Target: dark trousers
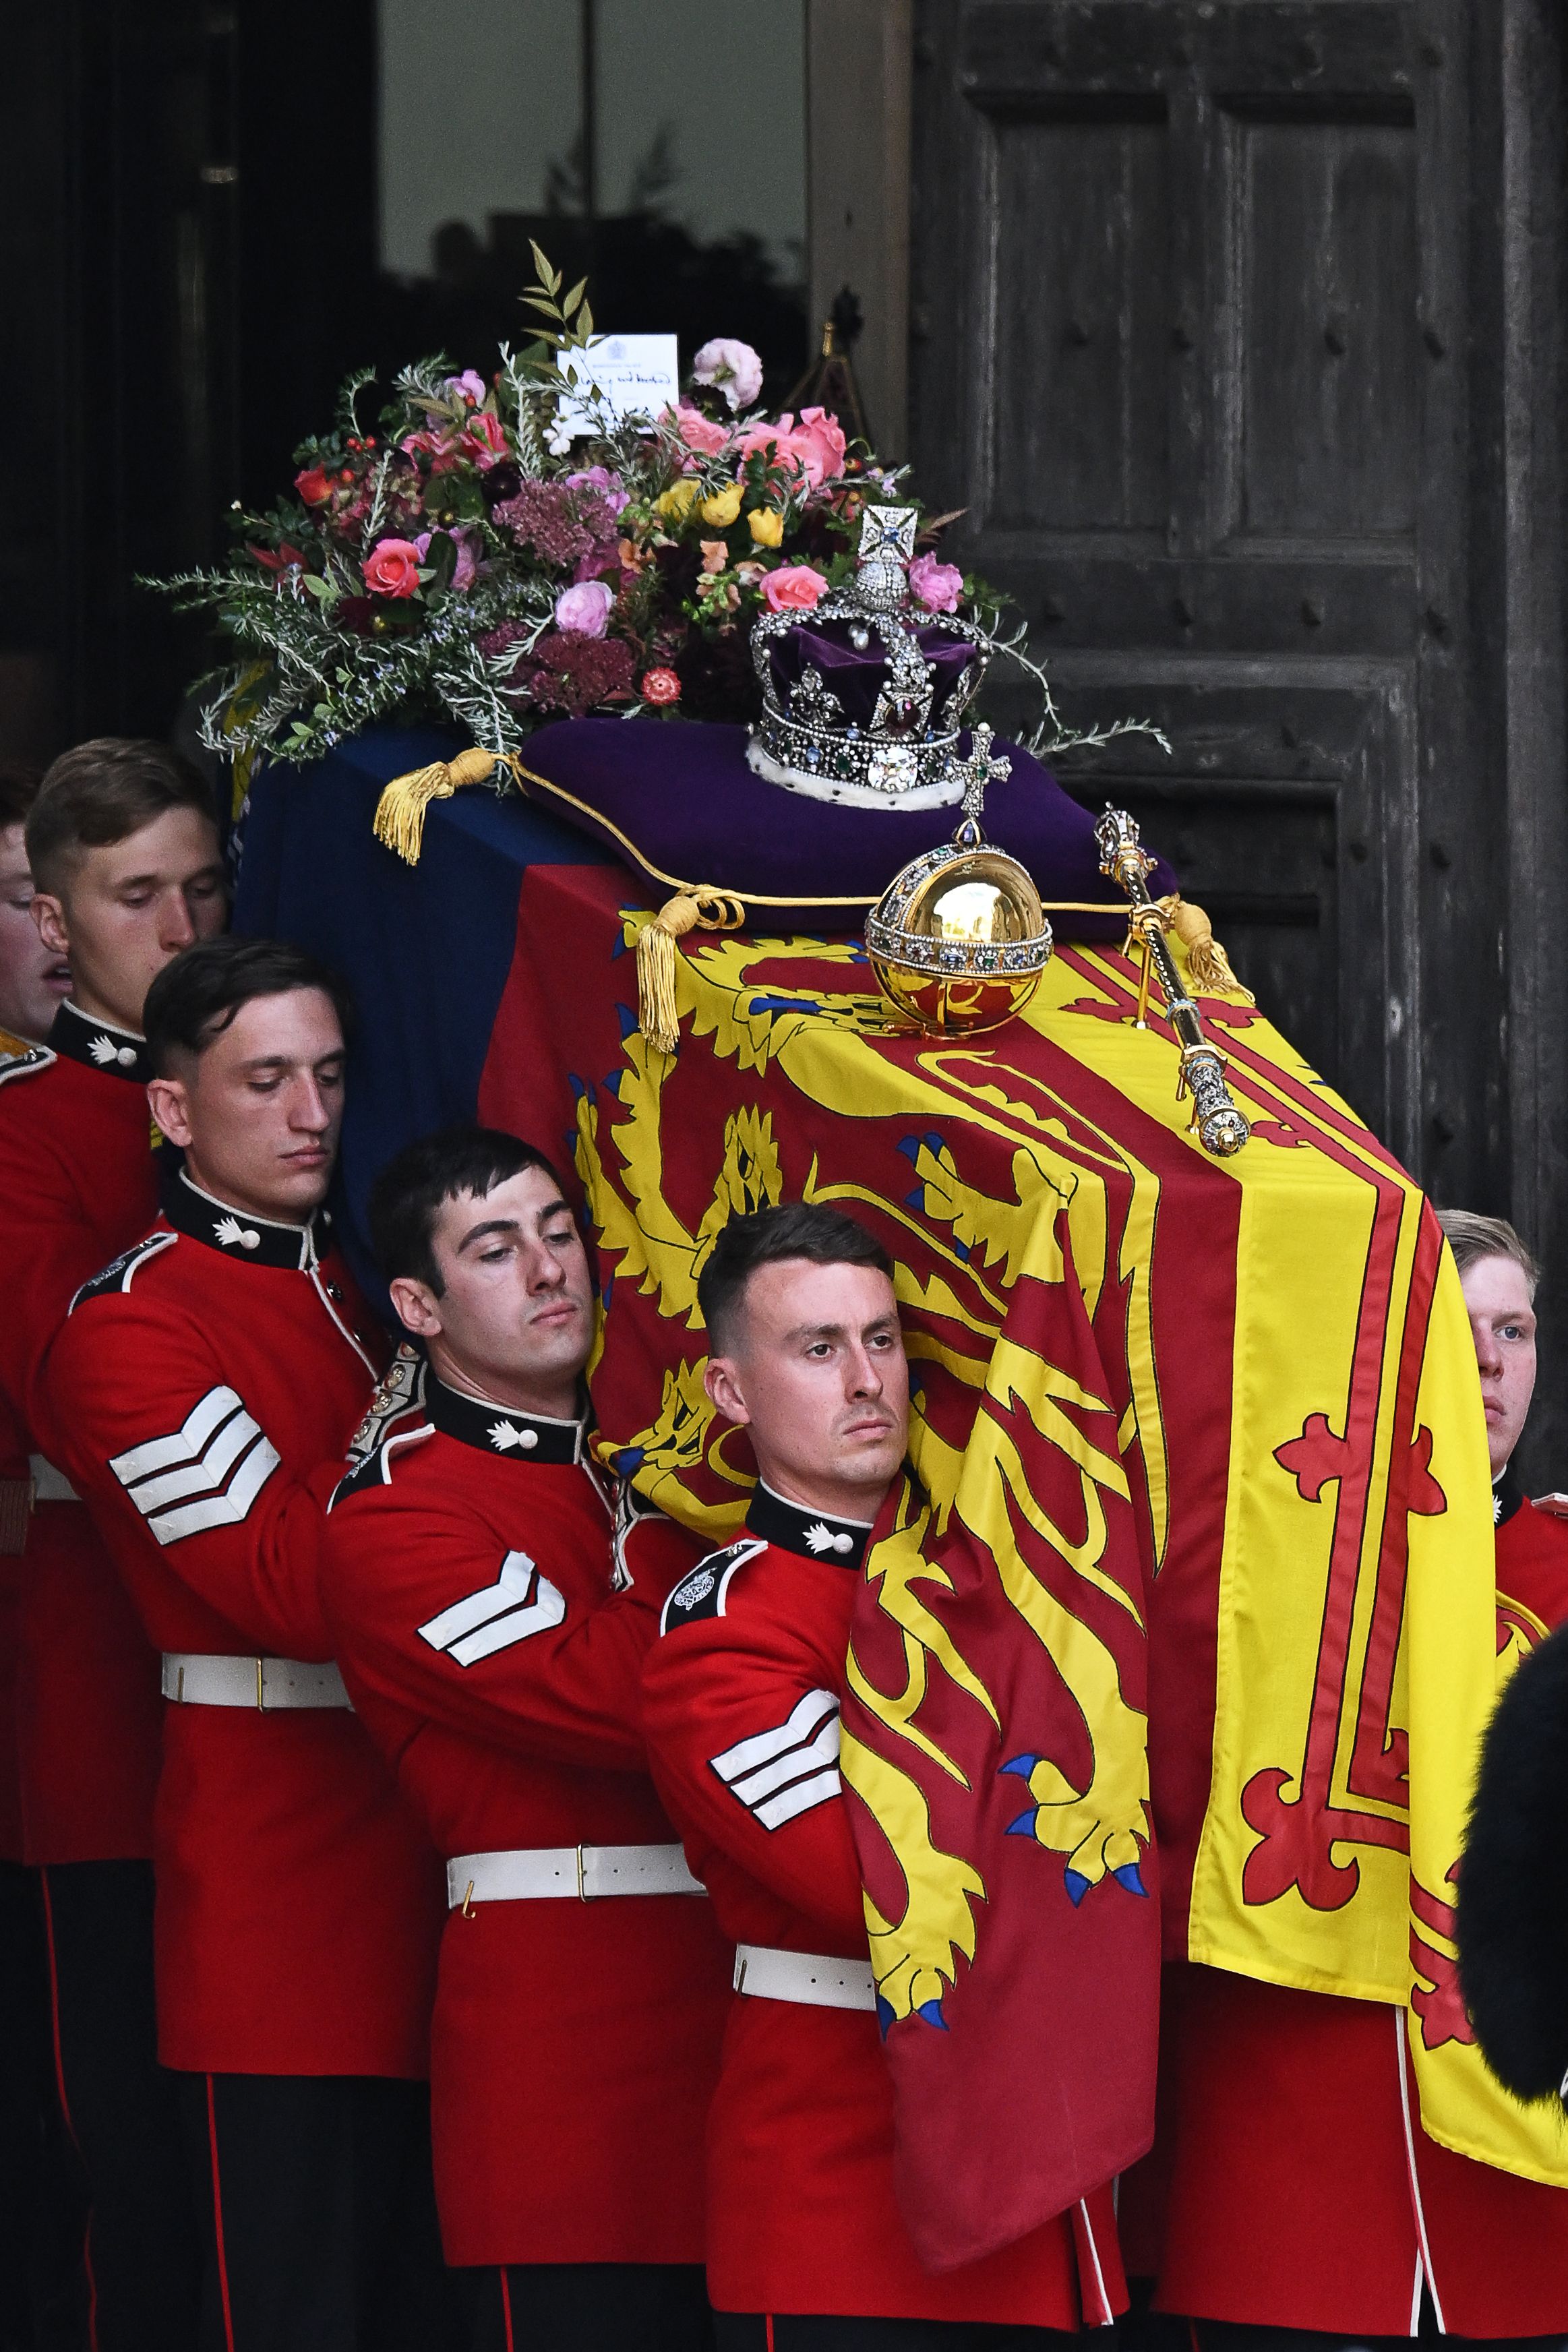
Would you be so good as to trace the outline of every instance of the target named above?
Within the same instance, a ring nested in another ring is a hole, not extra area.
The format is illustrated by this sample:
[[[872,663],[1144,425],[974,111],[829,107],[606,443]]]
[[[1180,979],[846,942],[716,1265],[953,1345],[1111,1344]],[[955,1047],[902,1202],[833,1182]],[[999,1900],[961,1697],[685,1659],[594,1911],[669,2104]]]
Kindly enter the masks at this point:
[[[469,2314],[468,2352],[712,2352],[714,2338],[702,2268],[697,2265],[562,2263],[521,2265],[462,2272]]]
[[[1079,2336],[1039,2326],[856,2316],[719,2314],[715,2315],[717,2352],[1040,2352],[1080,2342]],[[1085,2331],[1084,2340],[1115,2341],[1110,2331]]]
[[[68,2145],[56,2088],[47,1945],[39,1874],[15,1862],[0,1862],[0,2352],[82,2352],[88,2342],[88,2286],[83,2254],[89,2212],[79,2166]]]
[[[1359,2336],[1273,2326],[1173,2319],[1166,2326],[1182,2333],[1179,2352],[1409,2352],[1410,2336]],[[1568,2342],[1563,2335],[1504,2338],[1469,2338],[1440,2333],[1428,2294],[1423,2294],[1417,2340],[1456,2348],[1469,2344],[1495,2343],[1508,2347],[1508,2352],[1554,2352]]]
[[[180,2077],[188,2143],[207,2227],[199,2337],[200,2352],[459,2352],[462,2342],[458,2294],[441,2260],[431,2170],[427,2087],[379,2078],[187,2074]]]
[[[81,2168],[89,2210],[86,2234],[89,2340],[96,2352],[192,2352],[195,2344],[197,2242],[182,2147],[175,2080],[157,2062],[153,1974],[153,1873],[147,1862],[110,1861],[49,1865],[40,1874],[48,1958],[59,2098],[67,2130]]]

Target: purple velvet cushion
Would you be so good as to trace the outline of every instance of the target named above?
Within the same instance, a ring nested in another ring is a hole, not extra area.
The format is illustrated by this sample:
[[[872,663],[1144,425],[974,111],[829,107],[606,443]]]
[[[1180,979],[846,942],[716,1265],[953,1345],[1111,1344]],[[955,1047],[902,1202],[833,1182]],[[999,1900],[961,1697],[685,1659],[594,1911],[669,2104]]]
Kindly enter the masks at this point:
[[[961,814],[957,807],[906,811],[864,809],[813,800],[757,777],[745,763],[746,730],[738,726],[637,719],[587,718],[548,726],[530,738],[523,755],[523,791],[626,858],[657,903],[677,887],[705,883],[749,901],[755,930],[859,932],[865,914],[905,863],[952,835]],[[1014,744],[996,742],[1012,761],[1011,774],[989,786],[985,803],[986,836],[1019,858],[1034,877],[1058,939],[1118,940],[1125,933],[1122,893],[1100,872],[1091,814],[1079,806],[1035,759]],[[1155,896],[1175,889],[1175,877],[1162,860],[1149,883]],[[1104,913],[1066,911],[1070,902],[1088,902]]]

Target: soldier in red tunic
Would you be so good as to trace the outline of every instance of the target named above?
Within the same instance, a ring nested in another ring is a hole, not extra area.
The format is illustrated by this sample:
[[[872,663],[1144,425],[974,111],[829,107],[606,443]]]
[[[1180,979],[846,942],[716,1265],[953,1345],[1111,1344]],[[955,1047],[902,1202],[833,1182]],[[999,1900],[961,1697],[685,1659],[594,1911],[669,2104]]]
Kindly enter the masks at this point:
[[[1568,2195],[1451,2153],[1422,2130],[1403,2011],[1269,1985],[1202,1967],[1167,1969],[1163,2030],[1160,2134],[1150,2170],[1125,2197],[1163,2237],[1157,2254],[1157,2308],[1187,2315],[1200,2347],[1258,2347],[1288,2331],[1304,2331],[1324,2345],[1413,2335],[1425,2326],[1470,2339],[1568,2334]],[[1568,1616],[1568,1525],[1523,1499],[1509,1467],[1533,1394],[1536,1358],[1533,1300],[1538,1271],[1514,1230],[1500,1220],[1442,1211],[1471,1318],[1497,1495],[1498,1651],[1526,1651]]]
[[[386,1345],[336,1251],[323,1208],[342,1109],[345,1008],[337,981],[306,955],[277,943],[225,940],[191,949],[148,992],[146,1016],[154,1117],[185,1159],[152,1230],[79,1292],[46,1367],[52,1420],[161,1664],[164,1738],[154,1826],[159,2053],[181,2082],[210,2195],[202,2345],[237,2352],[437,2347],[444,2339],[424,2090],[439,1884],[434,1859],[348,1702],[321,1609],[324,1502],[386,1358]]]
[[[932,2352],[938,2347],[1045,2344],[1048,2332],[1110,2321],[1094,2241],[1111,2228],[1109,2198],[1087,2231],[1089,2278],[1081,2288],[1071,2222],[1060,2216],[1001,2253],[938,2277],[922,2271],[894,2202],[892,2087],[880,2048],[858,1866],[837,1763],[851,1606],[872,1524],[904,1457],[909,1375],[887,1254],[855,1221],[826,1207],[795,1204],[732,1221],[719,1235],[699,1284],[710,1344],[708,1393],[724,1418],[747,1428],[760,1473],[742,1538],[708,1558],[672,1594],[644,1675],[645,1724],[656,1780],[736,1952],[734,2002],[709,2135],[709,2281],[721,2352]]]
[[[460,1129],[411,1146],[379,1178],[370,1205],[371,1230],[396,1312],[425,1349],[375,1415],[363,1460],[337,1490],[329,1518],[328,1604],[339,1659],[356,1707],[447,1860],[447,1916],[432,2032],[432,2096],[437,2198],[447,2260],[469,2272],[477,2352],[549,2346],[552,2352],[700,2352],[711,2342],[702,2270],[702,2135],[728,2001],[731,1957],[648,1781],[638,1719],[638,1675],[668,1591],[692,1566],[694,1544],[594,1463],[581,1382],[595,1328],[586,1254],[553,1170],[529,1146],[500,1133]]]
[[[195,2247],[172,2085],[157,2067],[153,1995],[151,1818],[158,1754],[157,1661],[63,1466],[38,1373],[77,1286],[144,1231],[156,1211],[157,1178],[141,1021],[148,982],[184,948],[221,929],[226,901],[206,787],[159,744],[107,740],[79,745],[49,769],[26,824],[37,943],[47,961],[34,979],[38,1016],[65,961],[72,992],[53,1015],[43,1046],[15,1039],[0,1052],[0,1407],[15,1434],[20,1487],[16,1708],[23,1852],[42,1871],[58,2094],[91,2200],[86,2254],[98,2332],[103,2345],[179,2352],[195,2327]]]

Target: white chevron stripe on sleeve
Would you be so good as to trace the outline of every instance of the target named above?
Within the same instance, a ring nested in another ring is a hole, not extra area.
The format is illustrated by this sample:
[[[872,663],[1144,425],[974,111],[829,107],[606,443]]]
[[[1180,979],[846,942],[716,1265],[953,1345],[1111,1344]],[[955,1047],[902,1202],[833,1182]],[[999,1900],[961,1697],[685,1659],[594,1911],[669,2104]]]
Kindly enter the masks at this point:
[[[834,1693],[819,1690],[805,1695],[783,1724],[742,1740],[711,1759],[711,1769],[763,1828],[773,1831],[842,1792],[837,1761],[840,1748],[839,1707]]]
[[[220,1384],[200,1400],[178,1431],[137,1445],[111,1459],[109,1465],[162,1546],[216,1526],[241,1523],[280,1458],[232,1388]]]
[[[525,1552],[515,1550],[507,1553],[494,1583],[466,1596],[417,1628],[418,1635],[433,1648],[445,1653],[464,1667],[562,1622],[567,1611],[564,1597]]]

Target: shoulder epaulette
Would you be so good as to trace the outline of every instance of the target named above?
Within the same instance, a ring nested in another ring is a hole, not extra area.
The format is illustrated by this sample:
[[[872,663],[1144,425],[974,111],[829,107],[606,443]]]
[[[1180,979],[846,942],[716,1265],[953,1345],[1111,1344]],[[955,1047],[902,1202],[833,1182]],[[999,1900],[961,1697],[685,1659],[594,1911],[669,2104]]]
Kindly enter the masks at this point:
[[[660,1614],[661,1635],[689,1623],[725,1616],[728,1588],[738,1570],[768,1547],[756,1538],[743,1538],[705,1557],[669,1595]]]
[[[423,1442],[434,1434],[434,1426],[430,1422],[414,1420],[406,1426],[390,1431],[373,1450],[352,1467],[334,1487],[327,1504],[328,1514],[360,1492],[389,1486],[392,1481],[393,1455],[401,1448]]]
[[[67,1312],[73,1314],[79,1306],[92,1298],[115,1293],[128,1293],[140,1268],[152,1258],[174,1244],[180,1238],[174,1232],[153,1233],[120,1255],[78,1289]]]
[[[399,1346],[389,1367],[374,1391],[362,1422],[350,1440],[345,1453],[352,1467],[356,1468],[377,1450],[392,1425],[423,1401],[424,1358],[405,1341]]]
[[[26,1040],[0,1028],[0,1085],[35,1073],[50,1066],[58,1057],[52,1048]]]

